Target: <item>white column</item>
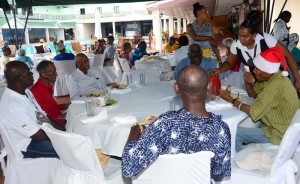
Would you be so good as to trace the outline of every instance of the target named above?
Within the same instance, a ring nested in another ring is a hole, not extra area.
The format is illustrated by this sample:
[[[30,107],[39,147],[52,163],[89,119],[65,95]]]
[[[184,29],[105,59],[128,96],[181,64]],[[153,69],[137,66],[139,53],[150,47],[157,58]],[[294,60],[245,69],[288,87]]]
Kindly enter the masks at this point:
[[[187,19],[185,18],[183,18],[183,28],[182,32],[186,32],[187,23]]]
[[[25,44],[30,44],[29,38],[28,27],[26,27],[25,32]],[[45,38],[48,40],[49,40],[49,34],[48,37]],[[47,35],[46,34],[46,36],[47,36]],[[0,39],[1,39],[1,38],[0,37]]]
[[[50,29],[46,28],[45,33],[47,42],[49,42],[49,30]]]
[[[174,24],[173,15],[170,15],[169,18],[169,36],[175,35],[174,34]]]
[[[152,12],[153,16],[153,31],[155,39],[156,46],[156,50],[161,51],[162,49],[162,34],[161,21],[160,14],[159,10],[154,10],[156,11]]]
[[[168,28],[166,18],[164,18],[163,21],[163,31],[166,32],[167,30],[167,26]]]
[[[181,29],[181,17],[178,17],[177,20],[177,33],[180,34],[181,34],[182,30]]]
[[[0,40],[3,40],[3,35],[1,27],[0,30]]]
[[[115,31],[116,33],[115,26],[115,22],[113,20],[112,24],[113,30],[113,35],[115,38]]]

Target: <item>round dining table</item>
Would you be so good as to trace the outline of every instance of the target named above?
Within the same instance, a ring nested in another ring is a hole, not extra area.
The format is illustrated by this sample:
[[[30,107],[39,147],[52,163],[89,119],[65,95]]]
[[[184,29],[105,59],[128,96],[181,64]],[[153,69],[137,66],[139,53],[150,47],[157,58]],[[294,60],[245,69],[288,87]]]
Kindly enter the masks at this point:
[[[95,148],[101,148],[103,153],[108,155],[121,156],[129,135],[132,124],[138,122],[143,123],[145,118],[152,116],[158,117],[161,114],[170,110],[174,109],[174,99],[178,99],[178,98],[173,89],[174,81],[160,81],[162,82],[150,83],[140,86],[133,86],[126,89],[113,89],[111,92],[110,98],[118,101],[118,103],[107,107],[96,108],[95,112],[95,116],[87,117],[85,102],[81,100],[72,101],[67,113],[67,123],[66,128],[68,132],[72,132],[90,137]],[[232,141],[231,142],[232,158],[235,154],[235,137],[238,124],[248,117],[248,115],[241,111],[235,108],[230,104],[221,100],[212,102],[206,102],[208,111],[222,116],[222,120],[227,123],[230,129]],[[130,117],[134,117],[136,122],[118,122],[116,117],[123,118]],[[180,105],[176,109],[181,108]]]

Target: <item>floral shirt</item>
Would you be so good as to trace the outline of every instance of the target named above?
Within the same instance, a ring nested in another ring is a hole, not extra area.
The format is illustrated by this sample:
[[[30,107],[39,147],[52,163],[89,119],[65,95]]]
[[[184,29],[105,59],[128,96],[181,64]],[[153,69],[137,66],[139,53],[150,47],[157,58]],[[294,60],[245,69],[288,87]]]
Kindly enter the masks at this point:
[[[122,168],[123,176],[130,177],[138,175],[159,157],[159,155],[168,154],[175,154],[182,153],[189,154],[201,151],[211,151],[215,154],[211,161],[211,177],[218,180],[229,177],[231,174],[231,165],[230,161],[231,157],[231,138],[230,131],[227,124],[221,120],[221,117],[210,112],[211,118],[199,117],[190,113],[184,109],[179,109],[181,110],[167,112],[159,116],[158,119],[149,126],[137,141],[133,141],[128,143],[124,150],[122,160]]]

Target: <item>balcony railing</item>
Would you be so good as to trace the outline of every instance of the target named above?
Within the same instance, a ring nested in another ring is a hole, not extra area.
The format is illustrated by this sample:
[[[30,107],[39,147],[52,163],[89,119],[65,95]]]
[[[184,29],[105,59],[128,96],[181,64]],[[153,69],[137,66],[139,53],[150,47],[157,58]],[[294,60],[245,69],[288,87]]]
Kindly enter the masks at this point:
[[[77,14],[60,15],[54,14],[46,14],[34,13],[34,14],[29,16],[29,19],[46,20],[50,21],[67,20],[86,19],[91,19],[95,18],[95,14],[93,13],[83,15]],[[116,17],[130,16],[131,15],[137,14],[142,16],[147,15],[147,11],[145,10],[134,10],[130,11],[122,11],[118,13],[112,12],[105,12],[101,14],[100,15],[101,18]],[[25,19],[26,17],[26,15],[19,14],[18,13],[17,18]],[[0,17],[4,17],[4,15],[3,11],[0,11]],[[12,17],[12,14],[7,14],[8,17]]]

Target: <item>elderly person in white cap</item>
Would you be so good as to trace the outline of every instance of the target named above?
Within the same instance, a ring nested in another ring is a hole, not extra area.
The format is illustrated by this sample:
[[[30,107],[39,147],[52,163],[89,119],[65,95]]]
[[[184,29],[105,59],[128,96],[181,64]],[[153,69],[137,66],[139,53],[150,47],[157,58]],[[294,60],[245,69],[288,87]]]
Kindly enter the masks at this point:
[[[238,127],[236,137],[236,150],[237,152],[241,150],[243,144],[256,143],[267,143],[269,142],[276,145],[279,145],[283,136],[289,125],[299,106],[297,93],[291,82],[287,77],[288,74],[286,61],[282,50],[278,47],[273,47],[261,53],[256,57],[254,58],[253,62],[255,66],[254,72],[255,78],[249,72],[244,75],[245,84],[248,95],[255,98],[255,102],[251,106],[245,104],[238,99],[230,96],[230,92],[228,89],[219,91],[221,98],[233,104],[233,106],[244,112],[250,116],[254,122],[261,121],[263,127],[255,128],[250,128]],[[284,70],[284,71],[278,70],[281,64]]]
[[[18,53],[19,57],[15,59],[18,61],[21,61],[25,63],[30,69],[31,71],[34,65],[34,63],[30,57],[26,56],[26,53],[24,49],[19,49]]]
[[[60,54],[56,55],[53,59],[54,61],[67,60],[73,60],[75,59],[75,55],[71,53],[66,53],[66,51],[64,43],[60,41],[61,42],[56,43],[56,50],[58,50]]]

